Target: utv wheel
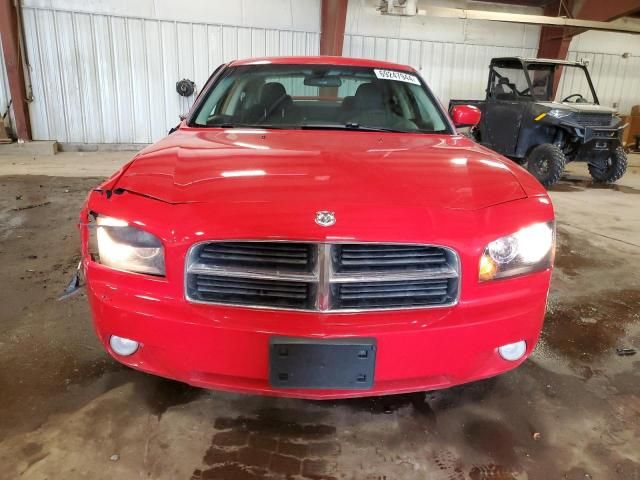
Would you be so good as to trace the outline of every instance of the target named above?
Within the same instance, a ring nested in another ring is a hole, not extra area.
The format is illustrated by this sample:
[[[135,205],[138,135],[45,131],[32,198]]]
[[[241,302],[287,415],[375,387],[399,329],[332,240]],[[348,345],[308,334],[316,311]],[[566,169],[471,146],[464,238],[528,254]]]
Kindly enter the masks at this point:
[[[606,183],[613,183],[622,177],[626,171],[627,167],[627,157],[622,147],[618,147],[607,160],[604,165],[588,165],[588,170],[594,181]]]
[[[481,143],[481,135],[479,129],[476,127],[472,127],[469,132],[470,137],[475,141],[478,143]]]
[[[527,158],[527,167],[530,173],[534,175],[543,186],[548,187],[559,181],[564,170],[566,161],[565,156],[560,148],[551,144],[543,144],[534,148],[529,154]]]

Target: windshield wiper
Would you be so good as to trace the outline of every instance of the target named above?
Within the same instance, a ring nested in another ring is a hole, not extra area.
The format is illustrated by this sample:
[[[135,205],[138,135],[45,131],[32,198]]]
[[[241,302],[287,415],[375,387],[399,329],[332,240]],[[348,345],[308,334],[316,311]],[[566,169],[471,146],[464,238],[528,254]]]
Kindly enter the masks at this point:
[[[326,129],[349,130],[367,131],[374,132],[380,132],[403,133],[410,133],[405,131],[401,130],[378,127],[364,126],[357,123],[348,123],[346,124],[323,124],[301,125],[298,127],[301,129]]]
[[[297,127],[291,127],[284,125],[260,124],[253,124],[231,123],[222,123],[218,124],[209,124],[205,127],[218,128],[223,128],[227,129],[238,128],[266,129],[280,129],[299,128]]]
[[[409,133],[434,133],[432,132],[425,132],[420,130],[408,131],[381,127],[368,126],[357,123],[349,122],[345,124],[320,124],[286,125],[260,124],[252,124],[232,123],[211,124],[207,125],[207,127],[232,129],[233,128],[277,129],[287,129],[294,130],[298,129],[307,130],[353,130],[369,132]]]
[[[350,129],[366,131],[384,132],[401,133],[407,133],[406,131],[381,127],[377,127],[362,125],[358,123],[353,122],[349,122],[345,124],[345,128]]]

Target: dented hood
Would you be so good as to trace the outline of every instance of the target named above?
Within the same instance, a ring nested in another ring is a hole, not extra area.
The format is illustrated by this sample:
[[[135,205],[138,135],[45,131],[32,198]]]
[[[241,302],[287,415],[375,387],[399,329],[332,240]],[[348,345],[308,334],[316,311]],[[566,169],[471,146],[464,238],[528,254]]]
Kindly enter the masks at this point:
[[[516,165],[462,136],[401,134],[350,131],[227,129],[206,130],[183,128],[142,151],[118,179],[116,187],[171,203],[214,203],[218,205],[244,203],[312,203],[322,205],[350,205],[383,204],[387,207],[432,207],[452,209],[472,210],[527,197],[514,173]]]

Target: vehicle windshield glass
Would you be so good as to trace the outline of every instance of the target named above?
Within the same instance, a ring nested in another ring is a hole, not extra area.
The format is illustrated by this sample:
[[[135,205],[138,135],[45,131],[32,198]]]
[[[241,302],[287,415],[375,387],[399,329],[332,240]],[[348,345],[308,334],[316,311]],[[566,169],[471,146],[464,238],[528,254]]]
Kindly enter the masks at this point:
[[[532,99],[528,81],[523,67],[521,62],[517,60],[508,60],[492,65],[490,73],[489,96],[496,100],[514,101],[521,99]]]
[[[299,129],[347,129],[369,131],[390,131],[420,133],[449,132],[449,127],[435,100],[416,75],[407,72],[354,66],[261,64],[228,68],[205,95],[191,122],[192,126],[209,127],[246,127]]]
[[[527,67],[532,85],[532,94],[537,100],[563,102],[580,103],[595,103],[593,92],[589,84],[586,68],[581,66],[574,65],[546,64],[529,64]],[[554,96],[554,88],[556,88],[556,92]]]

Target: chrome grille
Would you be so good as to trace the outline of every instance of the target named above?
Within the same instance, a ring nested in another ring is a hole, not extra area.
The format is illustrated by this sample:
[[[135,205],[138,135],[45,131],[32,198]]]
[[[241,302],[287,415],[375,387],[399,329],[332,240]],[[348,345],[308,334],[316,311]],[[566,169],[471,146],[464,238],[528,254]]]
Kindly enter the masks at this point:
[[[425,270],[435,267],[446,266],[447,262],[445,251],[437,247],[414,245],[378,245],[356,244],[345,244],[343,245],[336,245],[333,251],[338,272],[396,271],[417,270]]]
[[[334,308],[345,309],[392,308],[404,308],[416,306],[442,305],[447,303],[454,279],[437,279],[433,280],[362,282],[339,284],[332,287],[334,291]]]
[[[197,294],[199,299],[206,302],[223,303],[231,303],[239,305],[259,305],[272,307],[306,309],[312,308],[314,303],[314,297],[311,293],[313,289],[311,284],[300,282],[252,279],[196,274],[189,278],[189,289]]]
[[[186,296],[189,301],[244,306],[329,312],[342,311],[438,307],[452,305],[457,301],[459,284],[459,261],[457,255],[449,248],[427,245],[362,243],[333,244],[297,242],[225,241],[200,243],[191,248],[186,261]]]
[[[313,245],[301,243],[275,242],[266,242],[261,244],[236,242],[205,243],[199,256],[200,261],[205,264],[242,268],[247,267],[258,267],[278,270],[284,268],[294,271],[310,271],[312,267],[313,254],[312,256]]]

